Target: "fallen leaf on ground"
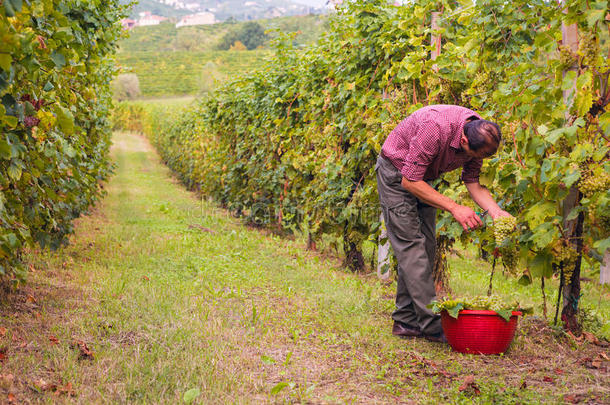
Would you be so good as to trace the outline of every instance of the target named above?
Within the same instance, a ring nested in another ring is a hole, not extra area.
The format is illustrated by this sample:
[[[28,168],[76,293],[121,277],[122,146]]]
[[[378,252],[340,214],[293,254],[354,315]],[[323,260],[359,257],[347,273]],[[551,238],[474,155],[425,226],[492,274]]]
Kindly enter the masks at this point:
[[[66,394],[69,396],[75,396],[75,392],[73,389],[72,383],[70,382],[69,382],[63,386],[60,386],[56,389],[55,394],[58,395],[62,394]]]
[[[583,337],[584,335],[585,340],[596,345],[599,345],[600,343],[599,339],[593,334],[589,332],[583,332]]]
[[[50,335],[49,337],[49,341],[53,344],[59,344],[59,340],[53,335]]]
[[[56,384],[49,383],[44,380],[42,378],[34,382],[34,385],[38,390],[43,391],[53,391],[57,388]]]
[[[610,361],[610,359],[607,354],[602,352],[603,353],[599,353],[599,357],[605,360]]]
[[[150,281],[149,277],[148,277],[145,275],[143,275],[142,278],[142,280],[146,281]]]
[[[16,398],[14,394],[10,393],[9,393],[7,397],[8,401],[9,404],[16,403]]]
[[[583,343],[584,337],[583,335],[577,337],[570,331],[568,331],[567,334],[569,336],[579,345]]]
[[[469,391],[471,390],[475,395],[479,395],[480,394],[480,390],[474,379],[474,375],[470,375],[465,378],[463,383],[462,384],[459,388],[460,393],[461,392],[465,391]]]
[[[90,350],[85,342],[81,340],[75,340],[73,346],[73,347],[77,347],[79,349],[80,357],[80,358],[89,359],[93,359],[94,357],[94,353]]]
[[[29,303],[37,304],[37,300],[30,294],[28,294],[26,300],[26,302],[31,302]]]
[[[3,327],[0,327],[0,338],[2,338],[6,335],[7,329]]]
[[[544,383],[545,382],[553,383],[554,381],[554,379],[553,378],[548,376],[544,376],[543,379]]]
[[[206,232],[214,234],[216,233],[215,231],[209,228],[203,227],[202,225],[196,224],[189,224],[188,227],[190,229],[198,229],[204,232]]]
[[[0,347],[0,362],[3,362],[7,357],[7,349],[6,347],[2,347],[1,349]]]
[[[574,395],[570,394],[568,394],[564,396],[564,400],[567,402],[573,403],[577,403],[579,402],[578,398]]]
[[[556,374],[561,375],[565,374],[564,373],[564,371],[563,370],[559,368],[555,368],[555,370],[554,370]]]
[[[11,374],[8,374],[4,375],[0,375],[0,386],[4,387],[5,388],[10,388],[13,382],[14,378],[15,377]]]

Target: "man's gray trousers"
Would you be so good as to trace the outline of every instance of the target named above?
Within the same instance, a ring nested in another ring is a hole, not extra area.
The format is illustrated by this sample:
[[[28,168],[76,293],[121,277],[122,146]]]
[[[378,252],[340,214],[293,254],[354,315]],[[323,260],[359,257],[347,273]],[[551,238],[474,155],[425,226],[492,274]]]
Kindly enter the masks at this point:
[[[379,197],[389,240],[395,253],[398,264],[398,277],[396,303],[396,309],[392,315],[393,319],[414,327],[419,327],[424,334],[435,334],[442,331],[439,317],[426,307],[435,297],[435,290],[433,276],[433,266],[435,254],[435,223],[436,209],[418,199],[401,185],[402,175],[398,170],[387,158],[380,156],[375,167],[376,172]]]

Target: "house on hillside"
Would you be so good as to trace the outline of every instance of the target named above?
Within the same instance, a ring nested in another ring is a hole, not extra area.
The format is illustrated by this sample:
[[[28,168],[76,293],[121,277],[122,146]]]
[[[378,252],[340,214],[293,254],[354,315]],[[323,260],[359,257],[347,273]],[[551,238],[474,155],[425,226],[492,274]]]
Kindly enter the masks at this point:
[[[126,18],[121,20],[121,23],[124,30],[128,30],[133,28],[138,25],[137,21],[132,19]]]
[[[168,19],[165,17],[154,15],[149,11],[146,11],[144,12],[139,13],[140,17],[138,24],[140,26],[144,26],[157,25],[164,21]]]
[[[182,17],[176,25],[176,29],[183,26],[202,25],[213,24],[217,22],[214,14],[207,12],[201,12],[199,13]]]

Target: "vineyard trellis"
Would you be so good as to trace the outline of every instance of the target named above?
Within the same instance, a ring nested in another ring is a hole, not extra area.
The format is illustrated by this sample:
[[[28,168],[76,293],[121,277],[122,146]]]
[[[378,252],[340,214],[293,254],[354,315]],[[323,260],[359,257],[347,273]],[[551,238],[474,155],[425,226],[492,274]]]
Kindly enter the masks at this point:
[[[511,242],[518,253],[517,278],[526,283],[561,273],[568,289],[576,286],[582,259],[597,267],[610,243],[609,213],[610,187],[609,138],[610,134],[608,44],[609,14],[607,1],[567,2],[484,0],[471,5],[446,1],[421,1],[395,6],[382,1],[349,2],[331,19],[330,30],[313,47],[302,50],[292,48],[290,35],[277,40],[275,55],[265,67],[222,87],[180,116],[168,116],[162,110],[151,116],[146,130],[169,166],[187,183],[255,222],[265,222],[285,230],[306,232],[313,243],[328,234],[343,242],[348,265],[356,269],[363,264],[361,249],[364,242],[377,240],[380,225],[373,163],[387,134],[406,115],[425,104],[442,103],[465,105],[502,125],[505,140],[498,154],[484,164],[481,180],[518,219],[518,236]],[[464,232],[447,213],[440,213],[436,231],[447,241],[478,241],[489,252],[497,247],[487,231],[475,235]],[[437,189],[456,200],[465,201],[466,191],[453,172],[438,180]],[[563,24],[576,24],[580,36],[575,53],[560,42]],[[574,310],[579,302],[564,301],[564,319],[571,328],[578,329]],[[433,61],[430,56],[437,47],[430,39],[432,34],[441,36],[441,51]],[[565,224],[576,219],[579,224],[579,235],[569,233]],[[431,30],[431,15],[442,10],[437,30]],[[571,189],[576,190],[572,209],[565,204]],[[575,86],[572,94],[564,99],[562,91]]]
[[[88,209],[102,194],[101,183],[111,172],[108,156],[111,132],[108,117],[111,102],[109,85],[114,72],[113,62],[109,57],[114,51],[121,32],[119,21],[125,14],[118,1],[54,0],[27,1],[3,0],[0,6],[0,280],[18,282],[25,277],[26,271],[20,260],[24,247],[36,243],[43,247],[57,248],[67,241],[67,236],[73,229],[72,220]]]

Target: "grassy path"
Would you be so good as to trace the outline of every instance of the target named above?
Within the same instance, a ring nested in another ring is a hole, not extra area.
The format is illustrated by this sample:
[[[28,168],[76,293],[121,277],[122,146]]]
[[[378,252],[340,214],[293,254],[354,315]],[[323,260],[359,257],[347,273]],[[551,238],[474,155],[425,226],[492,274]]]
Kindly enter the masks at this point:
[[[194,403],[490,403],[559,403],[573,400],[610,401],[608,366],[603,349],[587,344],[557,345],[548,338],[551,331],[532,321],[524,326],[507,356],[481,357],[457,355],[446,346],[419,340],[399,340],[390,335],[393,287],[379,284],[373,276],[351,275],[338,268],[338,262],[303,250],[301,244],[244,227],[221,210],[187,192],[170,175],[142,137],[116,133],[113,155],[118,165],[104,202],[89,216],[80,220],[70,246],[57,253],[32,252],[28,255],[33,270],[29,284],[4,298],[0,307],[0,402],[67,403],[178,403],[194,398]],[[476,387],[462,385],[472,374]]]

